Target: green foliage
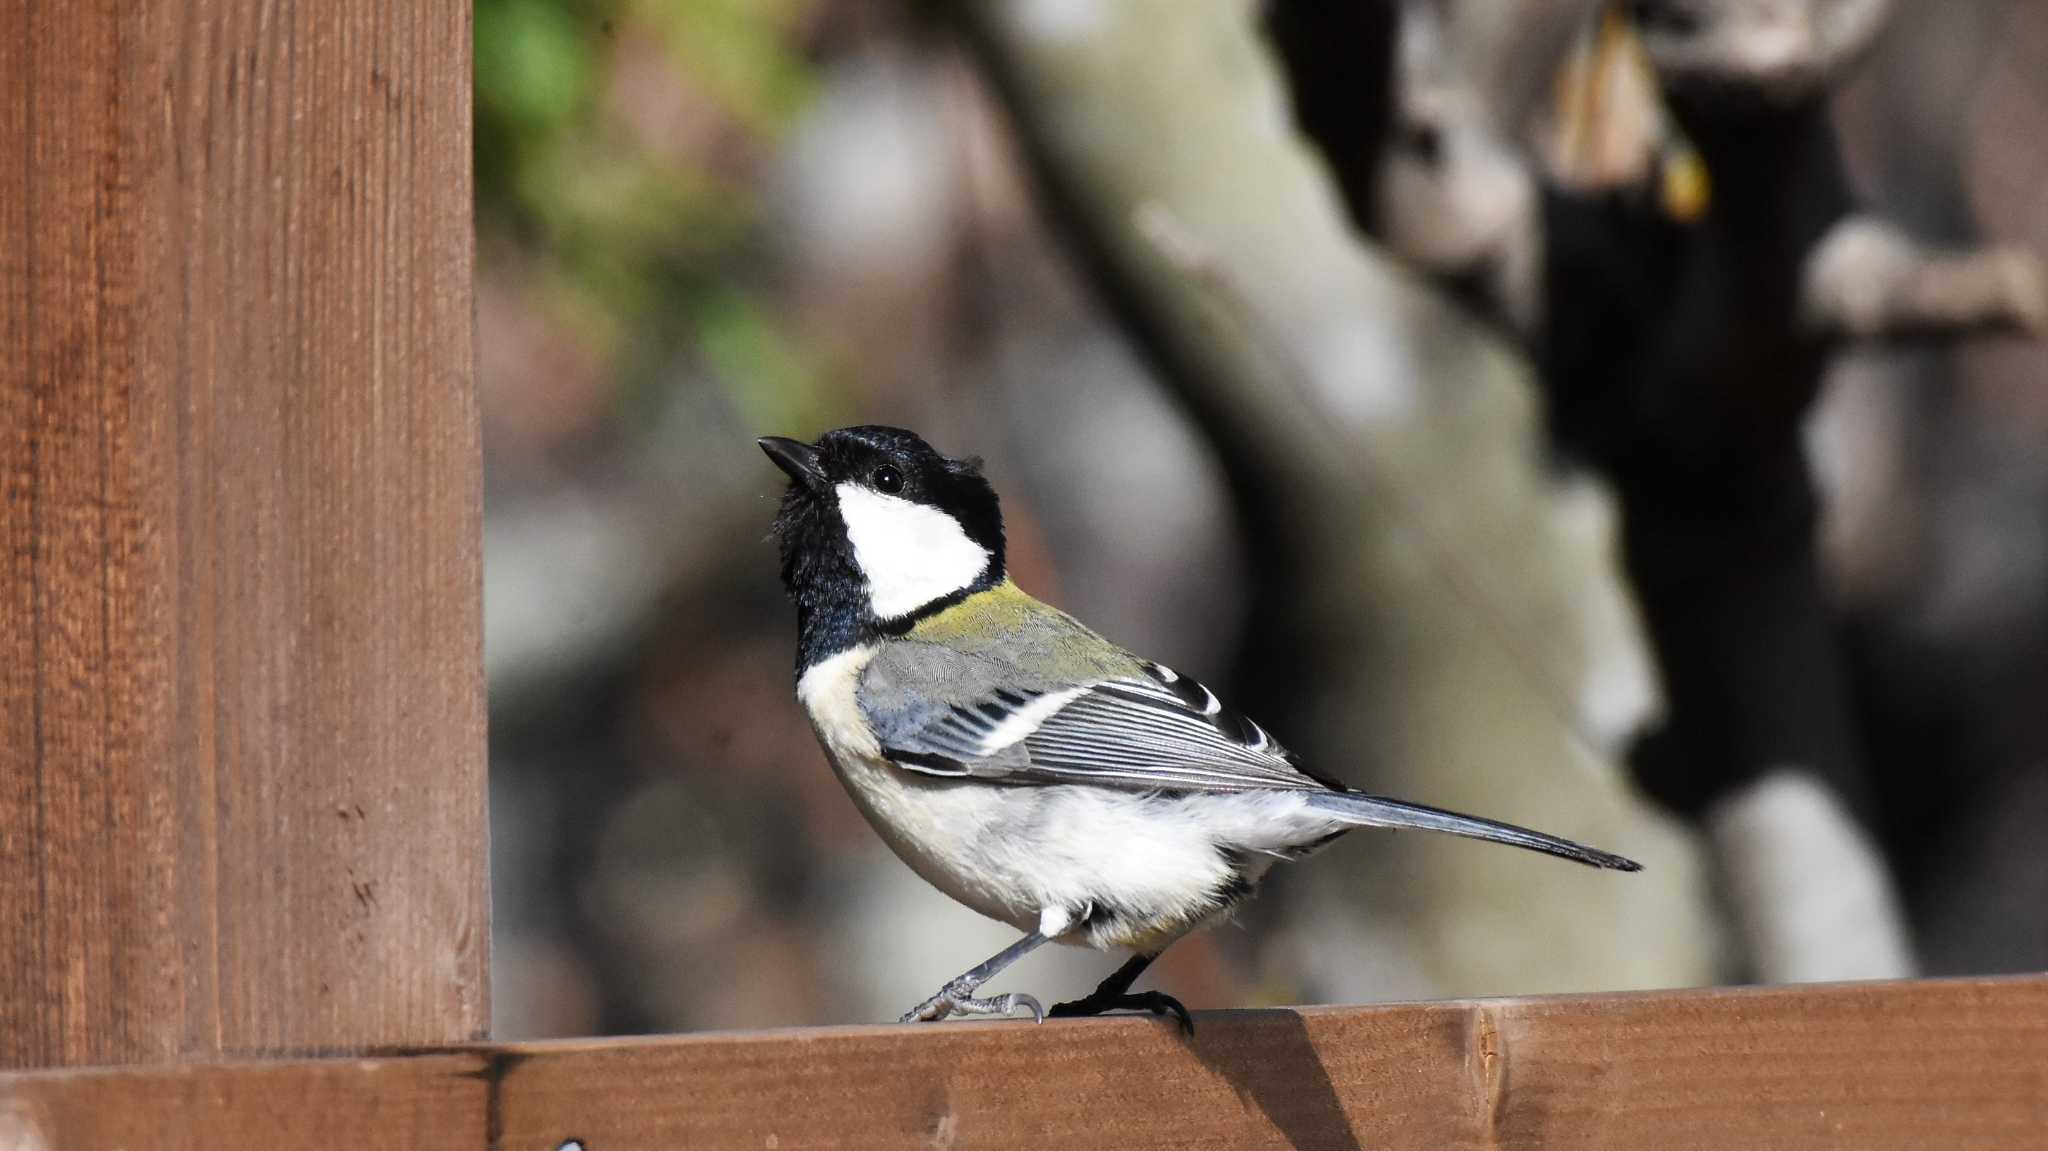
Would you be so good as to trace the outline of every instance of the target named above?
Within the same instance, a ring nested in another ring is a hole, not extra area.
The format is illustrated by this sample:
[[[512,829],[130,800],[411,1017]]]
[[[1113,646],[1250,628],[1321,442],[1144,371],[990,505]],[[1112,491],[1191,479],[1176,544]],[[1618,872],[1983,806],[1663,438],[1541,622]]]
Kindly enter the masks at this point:
[[[695,317],[701,354],[718,379],[730,389],[741,418],[748,426],[765,430],[786,429],[804,431],[848,423],[852,415],[838,390],[827,387],[827,376],[809,346],[793,336],[783,318],[744,292],[710,293],[700,303]]]
[[[790,52],[788,31],[802,21],[809,0],[631,0],[626,4],[639,19],[660,30],[684,66],[750,128],[768,135],[779,131],[806,102],[812,87],[808,66]]]
[[[573,329],[610,362],[622,404],[657,378],[655,370],[684,348],[702,355],[744,413],[805,411],[822,396],[813,358],[776,314],[757,273],[760,218],[753,182],[759,162],[807,105],[815,80],[798,39],[811,0],[477,0],[475,15],[476,167],[479,229],[487,252],[517,251],[552,319]]]

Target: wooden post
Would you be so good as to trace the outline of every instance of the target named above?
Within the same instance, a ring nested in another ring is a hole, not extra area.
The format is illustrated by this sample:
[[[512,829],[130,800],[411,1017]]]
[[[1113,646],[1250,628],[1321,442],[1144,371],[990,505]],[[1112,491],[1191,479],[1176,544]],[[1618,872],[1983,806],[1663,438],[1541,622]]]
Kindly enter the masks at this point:
[[[487,921],[480,625],[480,464],[473,373],[469,3],[398,0],[11,0],[0,8],[0,727],[0,1067],[103,1064],[469,1039],[487,1028]]]

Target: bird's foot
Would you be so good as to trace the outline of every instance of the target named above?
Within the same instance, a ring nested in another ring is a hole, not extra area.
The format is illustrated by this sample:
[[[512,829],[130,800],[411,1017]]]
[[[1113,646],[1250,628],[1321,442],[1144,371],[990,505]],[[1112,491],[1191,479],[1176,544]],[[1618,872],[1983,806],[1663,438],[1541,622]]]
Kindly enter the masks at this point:
[[[1020,1008],[1027,1010],[1035,1023],[1044,1021],[1045,1011],[1036,997],[1022,993],[1011,993],[983,998],[972,996],[977,985],[964,983],[956,980],[903,1016],[898,1022],[937,1021],[952,1017],[995,1016],[1009,1016]]]
[[[1195,1029],[1190,1013],[1176,998],[1159,991],[1105,993],[1101,988],[1082,999],[1056,1004],[1047,1015],[1054,1018],[1095,1016],[1118,1010],[1141,1011],[1156,1015],[1171,1015],[1176,1018],[1183,1033],[1191,1037]]]

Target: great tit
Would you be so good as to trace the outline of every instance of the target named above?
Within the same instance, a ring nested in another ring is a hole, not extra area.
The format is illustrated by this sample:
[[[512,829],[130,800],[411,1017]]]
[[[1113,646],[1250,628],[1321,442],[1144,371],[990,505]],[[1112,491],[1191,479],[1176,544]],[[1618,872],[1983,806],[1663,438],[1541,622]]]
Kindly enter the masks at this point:
[[[831,431],[812,444],[766,436],[758,445],[791,479],[774,522],[784,584],[798,611],[797,694],[836,773],[881,838],[921,877],[972,910],[1027,932],[1020,941],[953,980],[902,1017],[904,1022],[1044,1010],[1029,994],[976,995],[999,971],[1047,941],[1132,951],[1133,957],[1085,998],[1053,1007],[1054,1017],[1133,1008],[1190,1020],[1181,1003],[1160,992],[1132,993],[1135,978],[1174,940],[1223,916],[1245,898],[1275,861],[1298,859],[1354,827],[1420,828],[1522,847],[1601,868],[1640,870],[1631,860],[1537,831],[1359,792],[1308,768],[1256,723],[1232,710],[1198,681],[1119,647],[1008,581],[1000,501],[976,461],[947,458],[906,429],[863,425]]]

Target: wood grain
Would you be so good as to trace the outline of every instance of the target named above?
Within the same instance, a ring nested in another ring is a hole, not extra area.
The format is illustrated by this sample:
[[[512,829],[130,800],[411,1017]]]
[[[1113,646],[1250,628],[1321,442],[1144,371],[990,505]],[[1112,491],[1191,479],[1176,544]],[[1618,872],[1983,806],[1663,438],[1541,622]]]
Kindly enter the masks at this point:
[[[1406,1149],[1557,1148],[1593,1151],[1856,1148],[1860,1151],[2048,1148],[2048,979],[1691,992],[1227,1013],[1201,1016],[1192,1046],[1163,1024],[1133,1019],[890,1027],[503,1048],[498,1129],[502,1146],[552,1148],[573,1137],[595,1151],[671,1148],[973,1147]]]
[[[2048,1149],[2048,978],[1635,994],[1201,1014],[1192,1045],[1163,1023],[1142,1019],[892,1026],[460,1047],[377,1059],[0,1074],[0,1147],[82,1151],[118,1147],[432,1147],[554,1151],[573,1139],[589,1150],[762,1148],[1365,1148],[1371,1151],[1570,1148],[1574,1151],[1927,1151]],[[10,1117],[42,1134],[43,1145],[8,1139]]]
[[[0,1066],[74,1065],[473,1038],[487,1025],[478,437],[472,371],[469,4],[307,0],[21,0],[0,7],[0,803]]]
[[[175,1151],[374,1149],[384,1151],[481,1151],[487,1144],[489,1085],[481,1056],[448,1056],[314,1062],[188,1064],[169,1068],[47,1072],[0,1078],[0,1146],[12,1151],[106,1151],[130,1148]]]

